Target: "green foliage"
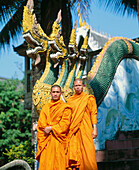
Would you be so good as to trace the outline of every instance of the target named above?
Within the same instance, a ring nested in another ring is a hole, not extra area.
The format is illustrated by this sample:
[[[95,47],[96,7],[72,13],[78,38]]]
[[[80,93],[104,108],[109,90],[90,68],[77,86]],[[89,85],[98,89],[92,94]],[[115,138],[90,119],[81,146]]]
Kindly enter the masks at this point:
[[[21,159],[26,161],[31,167],[33,170],[34,158],[33,160],[34,153],[33,149],[31,145],[31,142],[25,141],[23,146],[21,143],[19,146],[16,147],[14,144],[12,147],[9,151],[6,149],[6,153],[3,154],[8,156],[8,160],[9,162],[13,160],[14,159]]]
[[[31,145],[31,140],[32,136],[31,132],[32,126],[32,115],[30,110],[25,110],[23,105],[24,99],[24,93],[23,84],[18,80],[5,80],[7,81],[0,82],[0,160],[5,160],[5,163],[9,161],[11,161],[15,159],[20,158],[26,161],[32,166],[33,160],[33,153],[32,151],[33,149]]]
[[[4,112],[8,111],[11,107],[19,109],[20,104],[24,97],[24,92],[23,85],[20,81],[16,79],[17,80],[8,80],[0,82],[0,111],[4,111]]]

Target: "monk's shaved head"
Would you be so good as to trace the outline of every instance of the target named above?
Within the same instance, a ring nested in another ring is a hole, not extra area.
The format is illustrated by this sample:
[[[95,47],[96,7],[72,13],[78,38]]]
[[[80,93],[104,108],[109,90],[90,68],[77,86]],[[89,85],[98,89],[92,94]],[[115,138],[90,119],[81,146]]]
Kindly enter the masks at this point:
[[[52,89],[56,87],[58,87],[60,90],[61,93],[61,87],[58,85],[52,85],[51,87],[51,91],[52,93]]]
[[[78,81],[82,82],[83,85],[83,80],[79,78],[78,78],[74,80],[74,83]]]

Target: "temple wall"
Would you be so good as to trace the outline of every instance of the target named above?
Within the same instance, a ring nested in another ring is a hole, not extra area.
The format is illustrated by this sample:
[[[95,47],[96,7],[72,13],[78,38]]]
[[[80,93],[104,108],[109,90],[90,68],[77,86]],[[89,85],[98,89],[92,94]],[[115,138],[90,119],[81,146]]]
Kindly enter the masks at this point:
[[[98,121],[97,125],[98,131],[98,136],[96,140],[95,139],[95,144],[96,150],[101,150],[105,149],[105,141],[114,139],[115,136],[118,130],[123,131],[139,130],[139,61],[132,59],[125,59],[123,60],[122,60],[118,67],[115,75],[111,85],[106,96],[101,104],[98,108]]]

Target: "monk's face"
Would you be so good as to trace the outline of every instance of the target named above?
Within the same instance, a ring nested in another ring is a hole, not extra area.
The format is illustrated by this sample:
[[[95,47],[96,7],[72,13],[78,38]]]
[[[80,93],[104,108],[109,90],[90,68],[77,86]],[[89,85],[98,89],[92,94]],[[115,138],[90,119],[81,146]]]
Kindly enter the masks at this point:
[[[61,91],[59,87],[53,87],[51,92],[52,100],[57,101],[59,100],[61,95]]]
[[[81,94],[83,91],[83,85],[82,81],[78,80],[76,81],[74,81],[74,89],[76,94]]]

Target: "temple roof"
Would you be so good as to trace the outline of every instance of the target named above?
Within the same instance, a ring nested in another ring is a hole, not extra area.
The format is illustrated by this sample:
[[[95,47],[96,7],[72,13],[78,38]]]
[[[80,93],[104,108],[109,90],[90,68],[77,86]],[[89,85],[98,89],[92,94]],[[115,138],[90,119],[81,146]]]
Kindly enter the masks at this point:
[[[26,41],[25,40],[22,44],[16,47],[13,45],[13,48],[16,53],[21,56],[26,56],[27,55],[26,52],[28,46]]]
[[[109,37],[106,35],[105,35],[93,30],[90,28],[90,34],[88,42],[90,48],[89,52],[91,49],[91,51],[95,51],[99,49],[102,49],[107,41],[111,38]],[[85,37],[87,33],[87,29],[84,27],[80,27],[82,28],[78,28],[77,31],[77,44],[79,41],[80,36],[83,36],[85,39]]]

